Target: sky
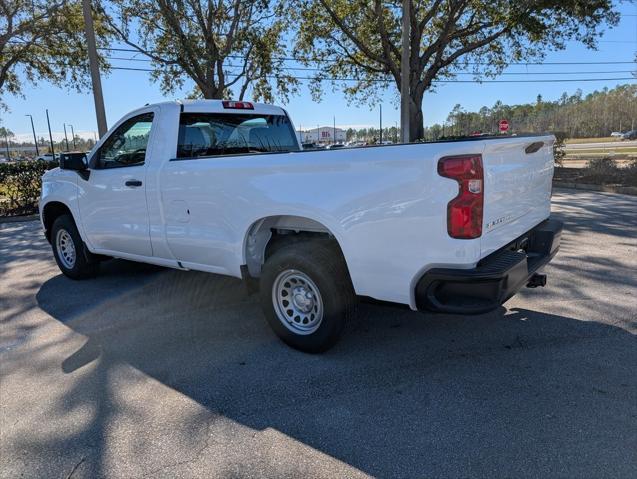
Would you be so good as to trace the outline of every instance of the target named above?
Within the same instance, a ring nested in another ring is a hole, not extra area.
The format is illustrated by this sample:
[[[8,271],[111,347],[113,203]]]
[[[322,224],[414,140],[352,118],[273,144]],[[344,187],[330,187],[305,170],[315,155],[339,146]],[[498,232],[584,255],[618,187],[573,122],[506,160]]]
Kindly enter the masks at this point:
[[[569,43],[564,51],[547,53],[544,65],[511,66],[495,80],[550,79],[571,79],[577,81],[532,83],[458,83],[439,85],[434,92],[426,93],[423,104],[425,125],[444,122],[454,105],[460,103],[467,111],[474,111],[483,106],[491,106],[498,100],[508,104],[534,102],[540,93],[545,100],[557,100],[564,91],[572,94],[579,88],[585,94],[604,88],[637,81],[629,72],[637,69],[634,60],[637,49],[637,2],[624,2],[617,5],[622,17],[618,26],[605,31],[597,50],[590,50],[576,42]],[[25,98],[7,96],[5,100],[9,108],[9,112],[0,112],[3,125],[15,133],[18,141],[30,140],[32,136],[30,121],[26,114],[33,115],[37,137],[48,137],[45,109],[48,109],[55,141],[63,138],[63,125],[73,125],[76,134],[91,139],[97,129],[92,94],[69,91],[42,82],[36,86],[27,85],[24,90]],[[297,128],[307,129],[332,124],[335,118],[337,128],[379,126],[379,107],[358,106],[348,105],[343,93],[327,85],[321,103],[314,103],[306,86],[301,85],[300,94],[291,98],[286,108]],[[190,86],[177,95],[163,96],[158,85],[151,82],[148,72],[114,70],[102,80],[107,120],[109,127],[129,111],[148,103],[182,98],[188,93]],[[383,127],[399,125],[399,112],[395,103],[396,93],[393,85],[383,96]],[[619,64],[547,65],[551,62],[631,62]],[[114,66],[147,67],[147,64],[127,61],[112,61]],[[627,80],[582,81],[584,79],[608,79],[612,78],[631,78]],[[458,77],[470,81],[470,75]],[[527,73],[530,75],[510,75],[513,73]]]

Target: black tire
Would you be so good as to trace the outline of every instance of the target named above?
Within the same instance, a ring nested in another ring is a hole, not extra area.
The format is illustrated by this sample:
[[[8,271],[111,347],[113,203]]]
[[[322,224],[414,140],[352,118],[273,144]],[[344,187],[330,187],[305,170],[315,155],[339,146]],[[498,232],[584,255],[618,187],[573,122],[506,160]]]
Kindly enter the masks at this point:
[[[97,273],[98,267],[98,261],[96,261],[86,247],[80,236],[72,216],[66,214],[58,217],[54,222],[51,231],[51,243],[55,259],[61,272],[66,276],[72,279],[78,280],[93,277]],[[73,244],[75,253],[72,265],[69,260],[63,259],[63,252],[59,250],[58,235],[67,232]]]
[[[305,240],[279,247],[267,260],[263,267],[260,282],[260,297],[261,305],[268,323],[280,339],[293,348],[310,353],[318,353],[326,351],[338,341],[349,318],[354,312],[356,298],[345,262],[339,249],[327,240]],[[273,288],[278,284],[278,278],[283,277],[291,271],[295,271],[305,275],[318,290],[321,301],[322,318],[311,332],[300,333],[296,329],[302,325],[293,323],[297,318],[287,318],[287,327],[279,317]]]

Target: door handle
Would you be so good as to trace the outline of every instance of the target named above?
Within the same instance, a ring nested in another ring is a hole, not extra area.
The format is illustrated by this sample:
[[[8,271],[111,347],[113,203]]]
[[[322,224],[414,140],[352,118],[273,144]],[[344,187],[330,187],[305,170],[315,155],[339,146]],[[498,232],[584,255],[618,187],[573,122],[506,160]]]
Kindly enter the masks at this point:
[[[128,180],[125,182],[125,186],[132,187],[138,187],[142,186],[142,181],[138,180]]]

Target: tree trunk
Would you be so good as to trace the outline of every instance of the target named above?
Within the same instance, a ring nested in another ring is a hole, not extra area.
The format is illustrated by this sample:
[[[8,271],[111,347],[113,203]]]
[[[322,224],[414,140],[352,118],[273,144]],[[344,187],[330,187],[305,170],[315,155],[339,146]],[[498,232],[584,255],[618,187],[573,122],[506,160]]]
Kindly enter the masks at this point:
[[[224,88],[221,88],[212,82],[206,82],[208,81],[199,83],[199,87],[201,91],[202,95],[204,99],[223,99],[223,94]]]
[[[410,131],[409,136],[410,142],[412,142],[423,139],[424,135],[423,116],[422,107],[419,106],[410,110]]]
[[[410,110],[409,114],[410,118],[410,122],[409,141],[412,142],[419,140],[424,139],[424,120],[422,106],[424,92],[415,91],[412,95],[410,103]]]

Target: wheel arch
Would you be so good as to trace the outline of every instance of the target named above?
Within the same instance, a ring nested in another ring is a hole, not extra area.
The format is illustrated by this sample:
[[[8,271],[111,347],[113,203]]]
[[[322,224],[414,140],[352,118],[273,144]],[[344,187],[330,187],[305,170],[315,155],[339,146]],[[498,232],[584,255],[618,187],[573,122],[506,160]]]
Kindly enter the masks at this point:
[[[346,262],[346,260],[342,245],[335,233],[323,223],[308,217],[292,215],[272,215],[255,220],[246,231],[243,244],[243,263],[251,277],[259,277],[261,273],[261,268],[266,259],[281,245],[310,238],[321,238],[333,243]]]
[[[51,231],[53,224],[57,218],[65,214],[69,214],[77,226],[77,223],[70,208],[65,203],[58,201],[50,201],[43,206],[42,213],[42,221],[46,237],[50,244],[51,241]]]

